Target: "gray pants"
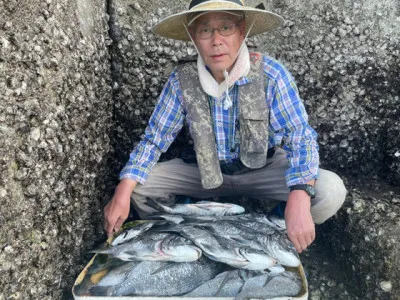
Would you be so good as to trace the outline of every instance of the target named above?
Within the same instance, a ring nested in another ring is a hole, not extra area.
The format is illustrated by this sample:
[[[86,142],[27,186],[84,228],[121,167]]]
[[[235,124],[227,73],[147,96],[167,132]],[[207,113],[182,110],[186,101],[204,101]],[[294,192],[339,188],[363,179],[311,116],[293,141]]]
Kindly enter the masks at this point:
[[[166,162],[158,163],[151,172],[144,185],[140,184],[137,185],[132,196],[132,202],[139,216],[143,219],[157,211],[146,204],[146,197],[156,199],[169,207],[175,203],[175,195],[185,195],[191,197],[202,199],[216,197],[236,196],[241,195],[256,199],[268,201],[287,201],[289,190],[286,185],[284,173],[288,167],[288,163],[285,151],[278,148],[275,154],[272,158],[268,159],[265,167],[239,175],[223,175],[223,184],[219,187],[215,189],[209,190],[202,188],[199,170],[196,164],[189,164],[185,163],[180,159],[174,159]],[[326,170],[320,169],[319,178],[316,182],[316,197],[312,200],[311,213],[315,224],[321,224],[336,213],[343,203],[347,192],[342,180],[334,173]]]

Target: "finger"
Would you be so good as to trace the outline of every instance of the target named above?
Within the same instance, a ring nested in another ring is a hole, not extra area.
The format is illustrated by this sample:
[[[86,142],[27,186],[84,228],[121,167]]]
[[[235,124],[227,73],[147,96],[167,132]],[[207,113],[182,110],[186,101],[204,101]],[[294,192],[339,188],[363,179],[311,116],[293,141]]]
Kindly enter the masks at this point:
[[[107,227],[105,229],[107,233],[107,236],[110,237],[112,236],[115,222],[110,220],[107,223]]]
[[[299,253],[303,252],[301,250],[300,243],[299,243],[297,238],[295,236],[289,235],[288,234],[289,239],[292,243],[298,253]]]
[[[313,242],[315,240],[316,236],[315,228],[314,227],[311,233],[311,237],[312,241],[310,242]]]
[[[305,240],[307,247],[312,244],[313,241],[312,236],[313,235],[310,234],[306,235]]]
[[[120,217],[117,221],[114,226],[114,230],[115,232],[119,231],[120,228],[124,221],[124,219]]]
[[[308,244],[307,244],[305,236],[302,236],[298,238],[299,244],[300,244],[301,252],[298,253],[300,253],[305,250],[307,249]]]

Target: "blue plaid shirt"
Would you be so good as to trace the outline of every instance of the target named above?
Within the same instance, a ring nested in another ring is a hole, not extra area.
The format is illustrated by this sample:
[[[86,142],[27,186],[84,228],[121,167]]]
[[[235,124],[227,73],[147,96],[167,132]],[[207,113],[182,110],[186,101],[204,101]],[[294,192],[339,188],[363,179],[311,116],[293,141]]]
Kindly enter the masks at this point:
[[[277,61],[267,56],[264,56],[265,91],[267,104],[270,109],[269,147],[280,146],[286,150],[289,166],[285,173],[286,182],[288,186],[305,183],[318,177],[319,156],[318,152],[317,135],[308,123],[308,116],[301,100],[294,80],[289,72]],[[143,184],[162,153],[166,151],[179,133],[184,123],[185,113],[181,105],[183,98],[177,72],[173,71],[161,94],[142,139],[130,155],[130,159],[120,173],[120,179],[129,178],[137,181]],[[209,100],[217,146],[219,160],[228,161],[239,157],[239,147],[235,134],[238,116],[238,90],[240,86],[251,82],[248,78],[242,77],[231,87],[229,94],[233,102],[233,106],[227,110],[223,110],[224,95],[219,99],[209,96]]]

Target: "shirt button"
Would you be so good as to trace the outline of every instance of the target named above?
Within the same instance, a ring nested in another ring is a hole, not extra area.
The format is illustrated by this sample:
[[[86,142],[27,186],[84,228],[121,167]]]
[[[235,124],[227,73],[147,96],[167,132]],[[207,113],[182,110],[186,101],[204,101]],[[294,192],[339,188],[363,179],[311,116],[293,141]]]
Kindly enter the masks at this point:
[[[217,122],[217,126],[220,127],[222,127],[223,123],[222,125],[222,122]]]

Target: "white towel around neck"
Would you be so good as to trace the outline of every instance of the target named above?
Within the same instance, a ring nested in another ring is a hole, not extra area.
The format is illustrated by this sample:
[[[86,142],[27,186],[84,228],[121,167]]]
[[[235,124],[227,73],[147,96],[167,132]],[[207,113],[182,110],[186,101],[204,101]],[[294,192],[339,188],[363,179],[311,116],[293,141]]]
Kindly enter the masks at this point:
[[[227,89],[226,85],[228,85],[228,89],[240,78],[247,75],[250,70],[250,61],[249,52],[247,47],[244,43],[241,48],[236,61],[228,77],[220,84],[216,81],[212,74],[207,70],[204,61],[201,57],[201,55],[198,55],[197,63],[200,82],[203,89],[207,94],[218,99],[222,96]]]

